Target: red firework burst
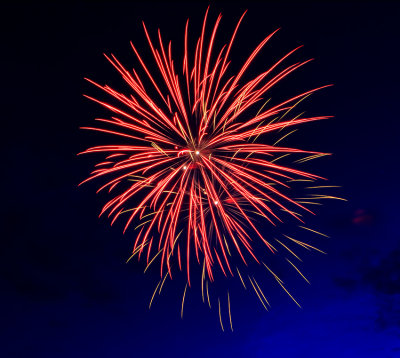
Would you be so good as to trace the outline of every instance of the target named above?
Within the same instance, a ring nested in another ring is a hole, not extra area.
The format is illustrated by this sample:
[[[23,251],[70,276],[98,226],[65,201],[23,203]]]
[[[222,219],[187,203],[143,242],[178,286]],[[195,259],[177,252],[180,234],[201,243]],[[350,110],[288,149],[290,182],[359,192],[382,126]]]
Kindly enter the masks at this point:
[[[188,21],[185,29],[182,74],[178,76],[170,42],[166,47],[159,30],[157,42],[153,42],[145,25],[144,31],[156,65],[153,69],[143,60],[136,47],[131,43],[132,48],[142,68],[143,76],[134,69],[130,72],[112,55],[106,57],[130,87],[131,93],[125,94],[91,80],[87,80],[112,97],[119,106],[88,97],[113,112],[112,118],[96,120],[111,127],[85,128],[110,134],[131,141],[126,145],[106,145],[89,148],[82,153],[106,153],[106,160],[98,164],[87,181],[101,177],[110,177],[99,190],[107,189],[117,193],[104,207],[101,214],[108,213],[113,222],[125,213],[126,217],[125,231],[135,220],[138,230],[133,247],[133,253],[145,257],[150,264],[155,256],[160,255],[161,277],[172,276],[171,266],[173,262],[186,272],[190,287],[190,261],[196,261],[204,267],[203,271],[212,282],[216,266],[226,275],[234,275],[231,257],[235,255],[245,262],[260,262],[253,246],[256,239],[272,252],[277,251],[255,225],[255,217],[260,216],[274,225],[282,221],[282,216],[289,215],[301,221],[295,208],[311,212],[301,201],[285,194],[290,182],[300,179],[311,181],[321,177],[294,168],[277,164],[279,157],[295,153],[314,158],[325,154],[263,143],[261,139],[263,135],[301,124],[329,118],[325,116],[311,117],[293,116],[288,119],[294,106],[309,95],[325,86],[309,90],[272,106],[264,103],[266,94],[283,79],[310,61],[298,62],[279,70],[279,66],[300,47],[290,51],[264,72],[243,83],[245,73],[256,56],[276,32],[269,35],[255,48],[236,75],[228,77],[229,57],[233,43],[244,14],[238,22],[228,43],[216,50],[215,40],[221,17],[217,18],[210,36],[206,36],[207,10],[200,35],[197,40],[194,53],[188,50]],[[161,81],[156,79],[155,69],[158,74]]]

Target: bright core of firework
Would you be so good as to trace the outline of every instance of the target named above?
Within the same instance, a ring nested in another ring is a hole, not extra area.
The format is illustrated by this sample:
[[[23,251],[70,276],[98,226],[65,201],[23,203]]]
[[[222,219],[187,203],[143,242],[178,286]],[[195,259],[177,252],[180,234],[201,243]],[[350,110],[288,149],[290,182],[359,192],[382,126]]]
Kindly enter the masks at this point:
[[[257,240],[269,251],[278,251],[260,231],[256,223],[261,218],[275,225],[289,215],[301,221],[299,211],[310,211],[301,200],[290,197],[290,183],[301,180],[312,181],[321,178],[316,175],[276,163],[283,157],[294,154],[315,158],[325,154],[280,146],[275,143],[265,144],[265,135],[310,122],[329,118],[325,116],[310,117],[292,114],[294,107],[312,93],[326,86],[312,89],[271,105],[268,99],[270,91],[282,80],[309,61],[297,62],[285,67],[281,66],[298,48],[287,53],[262,73],[252,76],[246,73],[254,59],[275,33],[268,35],[253,51],[236,74],[229,74],[231,48],[244,15],[239,20],[228,42],[220,48],[216,48],[215,40],[221,19],[220,14],[213,26],[210,34],[206,36],[207,10],[201,32],[193,49],[189,49],[188,21],[184,33],[184,50],[181,71],[177,70],[178,61],[173,59],[171,41],[166,46],[159,30],[155,42],[144,24],[144,31],[155,63],[151,64],[144,61],[135,46],[130,43],[141,68],[129,70],[113,55],[106,57],[130,88],[129,93],[119,92],[107,85],[87,80],[111,96],[112,104],[88,97],[108,109],[113,114],[108,118],[95,119],[103,126],[85,128],[109,134],[124,144],[102,145],[89,148],[83,153],[104,153],[106,159],[97,164],[88,180],[104,177],[109,179],[99,188],[116,194],[104,205],[101,215],[107,212],[113,223],[118,217],[125,217],[125,230],[135,223],[137,231],[133,245],[133,255],[145,256],[148,264],[159,258],[161,277],[172,276],[172,266],[186,271],[190,287],[190,265],[196,262],[203,266],[203,275],[213,282],[216,267],[225,275],[237,275],[232,264],[234,255],[246,264],[249,260],[260,262],[253,243]]]

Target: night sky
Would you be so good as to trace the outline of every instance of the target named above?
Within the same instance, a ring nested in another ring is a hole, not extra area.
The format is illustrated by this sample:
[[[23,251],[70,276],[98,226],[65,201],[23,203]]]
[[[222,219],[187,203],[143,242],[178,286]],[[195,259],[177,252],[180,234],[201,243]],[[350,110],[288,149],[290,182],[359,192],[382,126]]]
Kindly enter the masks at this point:
[[[96,158],[76,154],[92,145],[100,145],[100,137],[79,129],[108,112],[81,96],[100,94],[83,77],[119,87],[123,82],[104,57],[103,52],[116,54],[126,65],[138,66],[128,41],[132,40],[145,53],[147,48],[141,24],[142,19],[154,35],[159,26],[164,37],[171,40],[179,63],[186,19],[191,18],[191,34],[198,37],[207,3],[153,2],[110,3],[94,2],[42,4],[2,3],[0,10],[2,112],[1,131],[2,168],[0,277],[1,297],[1,357],[8,357],[241,357],[400,357],[400,251],[398,167],[399,120],[398,111],[399,86],[398,55],[400,6],[394,2],[211,2],[210,16],[213,21],[222,12],[221,36],[229,36],[241,14],[248,9],[232,53],[232,70],[239,68],[253,49],[265,36],[277,28],[282,28],[251,67],[250,73],[258,74],[281,55],[299,45],[305,45],[295,59],[316,59],[298,71],[277,90],[276,95],[282,96],[326,84],[335,85],[312,96],[304,107],[312,114],[332,115],[336,118],[303,126],[286,144],[333,153],[330,157],[317,160],[304,167],[329,179],[329,184],[343,186],[329,193],[343,197],[349,201],[325,201],[315,217],[307,217],[307,225],[331,236],[318,242],[327,255],[304,252],[302,267],[312,285],[296,280],[289,287],[301,304],[301,310],[276,286],[266,286],[272,308],[266,313],[252,292],[232,288],[233,332],[221,331],[216,306],[209,310],[195,289],[188,291],[183,320],[180,315],[183,286],[170,284],[149,311],[148,304],[158,278],[155,272],[143,274],[144,265],[126,261],[133,244],[129,232],[123,235],[121,225],[110,227],[107,218],[97,218],[106,197],[95,195],[99,182],[77,187],[88,175]],[[309,239],[303,232],[299,232],[300,238]]]

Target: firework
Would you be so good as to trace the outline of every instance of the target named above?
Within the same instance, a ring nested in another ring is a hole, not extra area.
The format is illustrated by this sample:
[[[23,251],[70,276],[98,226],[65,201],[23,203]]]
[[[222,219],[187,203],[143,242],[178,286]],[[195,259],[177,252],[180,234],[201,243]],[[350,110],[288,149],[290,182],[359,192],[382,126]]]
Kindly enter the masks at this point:
[[[287,166],[277,164],[280,159],[289,155],[302,155],[300,162],[319,157],[325,154],[280,146],[275,143],[265,144],[266,135],[306,123],[330,118],[326,116],[310,117],[292,114],[294,107],[312,93],[327,86],[311,89],[273,105],[268,102],[269,91],[290,74],[310,61],[297,62],[282,68],[283,64],[299,47],[286,54],[264,72],[252,77],[247,73],[251,63],[277,31],[269,34],[253,51],[235,76],[229,73],[231,51],[243,14],[226,44],[218,49],[215,42],[221,19],[220,14],[207,36],[207,9],[199,38],[191,51],[187,20],[184,35],[184,51],[181,66],[173,59],[171,42],[166,45],[159,30],[154,40],[143,23],[144,30],[154,62],[150,64],[144,61],[136,47],[130,43],[138,62],[138,69],[129,70],[113,55],[105,55],[129,87],[129,93],[124,93],[88,80],[111,97],[112,103],[88,97],[108,109],[113,114],[107,119],[97,118],[103,126],[89,129],[109,134],[124,144],[103,145],[90,148],[82,153],[104,153],[105,160],[99,163],[86,181],[103,177],[108,181],[98,189],[115,193],[102,209],[101,214],[107,214],[114,222],[119,218],[124,221],[125,229],[135,227],[132,256],[145,257],[148,266],[158,259],[161,278],[155,292],[161,289],[167,276],[173,277],[173,266],[186,273],[187,281],[182,302],[182,310],[187,287],[191,286],[191,266],[196,263],[203,266],[202,285],[206,280],[208,302],[208,282],[213,282],[217,269],[226,276],[236,276],[245,284],[235,261],[237,257],[245,264],[251,261],[265,266],[285,290],[282,282],[260,258],[254,242],[262,243],[264,249],[273,253],[277,252],[270,239],[265,237],[256,222],[261,218],[274,226],[289,217],[302,221],[299,211],[311,212],[304,199],[291,197],[287,194],[290,184],[296,181],[313,181],[321,177]],[[268,304],[257,281],[249,276],[249,281],[263,304]],[[314,247],[287,236],[292,243],[308,248]],[[274,240],[280,245],[297,257],[293,250],[279,240]],[[287,261],[306,279],[292,262]]]

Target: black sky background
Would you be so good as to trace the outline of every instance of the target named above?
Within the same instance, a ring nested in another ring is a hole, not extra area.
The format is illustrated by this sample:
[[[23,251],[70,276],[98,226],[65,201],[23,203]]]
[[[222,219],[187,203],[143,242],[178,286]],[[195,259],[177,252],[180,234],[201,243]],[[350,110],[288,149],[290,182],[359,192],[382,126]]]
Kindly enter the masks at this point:
[[[3,3],[0,9],[1,27],[2,113],[1,132],[2,170],[0,275],[1,299],[1,349],[4,357],[115,357],[123,356],[208,357],[226,356],[239,357],[400,357],[400,252],[398,168],[399,120],[398,111],[399,85],[399,6],[397,2],[211,2],[211,19],[222,13],[221,34],[228,36],[243,11],[248,9],[232,54],[232,68],[237,69],[251,51],[267,34],[280,27],[279,32],[252,67],[251,73],[259,73],[278,56],[301,44],[305,45],[297,59],[316,58],[313,62],[297,72],[278,91],[279,95],[330,83],[335,85],[313,96],[304,107],[313,114],[334,115],[334,119],[305,126],[286,144],[335,154],[311,165],[313,171],[329,179],[330,184],[344,186],[335,193],[348,199],[348,203],[329,201],[307,223],[332,237],[321,244],[328,255],[305,255],[305,271],[312,282],[311,286],[294,283],[293,291],[304,308],[298,309],[276,286],[269,291],[273,309],[266,314],[253,295],[237,290],[233,303],[234,333],[221,332],[215,307],[211,312],[193,291],[186,306],[184,320],[179,319],[182,290],[169,287],[149,311],[147,306],[158,277],[143,273],[143,264],[124,264],[132,245],[129,237],[122,235],[120,226],[110,227],[107,219],[98,217],[104,198],[95,195],[96,184],[76,187],[90,172],[94,158],[75,156],[79,152],[100,142],[95,135],[79,130],[79,126],[92,125],[94,118],[106,113],[81,95],[99,93],[83,79],[89,78],[118,87],[123,83],[101,54],[113,52],[125,63],[137,66],[129,44],[130,40],[147,51],[141,20],[154,32],[160,27],[164,37],[172,40],[179,57],[186,18],[190,18],[192,36],[198,36],[208,2],[105,2]]]

